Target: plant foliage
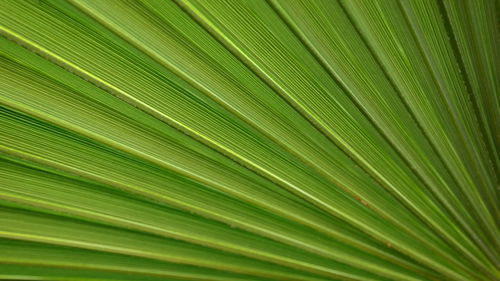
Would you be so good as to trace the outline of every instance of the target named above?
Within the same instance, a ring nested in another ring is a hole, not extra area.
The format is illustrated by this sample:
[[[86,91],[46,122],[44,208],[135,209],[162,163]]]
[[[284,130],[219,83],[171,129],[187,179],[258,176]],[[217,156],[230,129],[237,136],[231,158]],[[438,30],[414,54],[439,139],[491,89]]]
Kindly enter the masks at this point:
[[[0,280],[219,280],[224,281],[275,280],[318,281],[334,280],[473,281],[500,280],[500,143],[500,2],[491,0],[0,0],[0,249]]]

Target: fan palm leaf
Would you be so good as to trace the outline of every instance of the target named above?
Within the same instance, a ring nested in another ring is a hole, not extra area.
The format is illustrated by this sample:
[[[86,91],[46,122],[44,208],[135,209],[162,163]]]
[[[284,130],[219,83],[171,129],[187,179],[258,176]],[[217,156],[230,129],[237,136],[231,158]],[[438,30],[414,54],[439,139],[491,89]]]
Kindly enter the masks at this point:
[[[1,0],[0,5],[0,219],[0,280],[437,280],[500,280],[499,138],[500,2],[492,0],[463,1],[333,0]]]

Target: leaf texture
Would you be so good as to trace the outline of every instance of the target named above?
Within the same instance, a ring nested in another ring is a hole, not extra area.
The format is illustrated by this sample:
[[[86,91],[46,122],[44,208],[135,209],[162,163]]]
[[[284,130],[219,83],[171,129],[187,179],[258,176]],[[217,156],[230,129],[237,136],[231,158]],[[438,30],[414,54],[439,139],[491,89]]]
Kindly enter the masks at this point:
[[[410,0],[311,0],[1,0],[0,5],[0,235],[0,280],[450,280],[465,281],[500,280],[499,131],[500,2],[493,0],[462,1]]]

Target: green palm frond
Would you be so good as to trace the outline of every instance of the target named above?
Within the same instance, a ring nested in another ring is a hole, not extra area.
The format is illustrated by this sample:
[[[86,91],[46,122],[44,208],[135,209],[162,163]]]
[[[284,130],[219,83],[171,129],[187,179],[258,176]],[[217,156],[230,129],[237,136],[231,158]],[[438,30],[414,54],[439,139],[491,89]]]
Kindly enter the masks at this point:
[[[472,281],[500,280],[500,117],[500,2],[491,0],[47,0],[0,0],[0,257],[0,280],[222,280],[320,280]]]

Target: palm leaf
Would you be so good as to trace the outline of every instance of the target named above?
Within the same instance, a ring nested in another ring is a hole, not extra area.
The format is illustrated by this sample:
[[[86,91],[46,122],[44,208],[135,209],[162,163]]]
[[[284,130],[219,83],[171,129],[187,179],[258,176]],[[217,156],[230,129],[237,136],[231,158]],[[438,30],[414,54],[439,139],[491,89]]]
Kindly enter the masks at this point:
[[[0,280],[489,280],[500,279],[499,166],[499,56],[498,0],[446,1],[208,0],[0,0],[0,243]]]

